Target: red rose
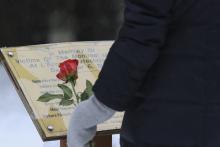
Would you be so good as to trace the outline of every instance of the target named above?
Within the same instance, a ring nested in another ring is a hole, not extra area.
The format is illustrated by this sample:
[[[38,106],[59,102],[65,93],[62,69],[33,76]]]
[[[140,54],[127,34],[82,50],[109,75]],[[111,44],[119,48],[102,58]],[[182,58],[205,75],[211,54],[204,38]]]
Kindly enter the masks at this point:
[[[78,60],[74,59],[73,60],[69,59],[65,61],[61,63],[60,63],[59,67],[60,69],[59,73],[55,76],[58,76],[56,77],[62,80],[67,82],[69,79],[73,78],[75,81],[78,77],[77,72]]]

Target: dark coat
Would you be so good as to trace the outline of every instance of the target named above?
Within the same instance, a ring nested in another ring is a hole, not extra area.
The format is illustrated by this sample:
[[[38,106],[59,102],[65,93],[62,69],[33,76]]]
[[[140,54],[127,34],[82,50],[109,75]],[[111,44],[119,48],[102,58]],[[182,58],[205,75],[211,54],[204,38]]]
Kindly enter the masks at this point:
[[[93,89],[97,98],[106,105],[116,110],[122,111],[126,111],[121,133],[122,140],[126,140],[131,143],[136,147],[141,147],[147,144],[186,146],[198,145],[205,147],[220,147],[220,0],[125,0],[125,20],[120,32],[118,38],[110,50],[99,77],[94,86]]]

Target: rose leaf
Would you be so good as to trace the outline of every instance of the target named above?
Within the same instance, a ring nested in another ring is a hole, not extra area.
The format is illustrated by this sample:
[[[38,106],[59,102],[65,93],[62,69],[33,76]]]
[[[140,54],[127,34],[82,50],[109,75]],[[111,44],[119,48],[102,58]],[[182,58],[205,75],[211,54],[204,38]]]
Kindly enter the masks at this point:
[[[59,104],[59,105],[66,106],[72,105],[74,103],[72,99],[71,100],[67,99],[62,99],[60,103]]]
[[[86,89],[81,95],[80,99],[81,97],[81,101],[87,100],[89,97],[89,96],[86,91]]]
[[[89,97],[93,95],[92,87],[93,87],[92,83],[88,80],[86,80],[86,89],[85,90]]]
[[[62,99],[63,97],[63,95],[61,94],[54,94],[47,93],[43,94],[43,95],[39,97],[37,101],[44,102],[48,102],[54,99]]]
[[[64,94],[64,98],[67,99],[71,99],[73,95],[72,90],[67,86],[62,84],[58,84],[58,87],[61,88]]]

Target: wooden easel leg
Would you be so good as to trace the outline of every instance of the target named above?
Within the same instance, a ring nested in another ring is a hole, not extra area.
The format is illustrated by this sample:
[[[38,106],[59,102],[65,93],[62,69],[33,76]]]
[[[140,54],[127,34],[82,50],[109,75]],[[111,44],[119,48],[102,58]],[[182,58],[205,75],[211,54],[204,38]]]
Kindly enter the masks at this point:
[[[65,139],[61,139],[60,142],[60,147],[67,147],[67,140]]]
[[[112,135],[107,135],[105,136],[96,136],[93,141],[94,141],[94,147],[112,147]],[[67,140],[65,139],[61,139],[60,142],[60,147],[67,147]]]
[[[107,135],[103,136],[96,136],[94,139],[95,147],[112,147],[112,135]]]

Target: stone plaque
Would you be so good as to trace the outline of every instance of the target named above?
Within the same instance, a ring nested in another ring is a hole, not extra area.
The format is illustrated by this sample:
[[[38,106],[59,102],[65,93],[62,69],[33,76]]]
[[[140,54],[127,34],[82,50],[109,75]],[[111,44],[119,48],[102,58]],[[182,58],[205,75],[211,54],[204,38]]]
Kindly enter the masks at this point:
[[[79,61],[78,68],[78,78],[75,85],[75,91],[80,95],[91,85],[95,82],[108,52],[113,42],[111,41],[98,41],[93,42],[80,42],[60,43],[19,47],[1,48],[1,55],[2,61],[15,86],[17,91],[37,129],[43,140],[51,140],[60,139],[66,136],[69,121],[71,113],[74,111],[75,106],[79,103],[74,95],[75,94],[68,95],[67,100],[63,101],[64,95],[66,94],[60,85],[64,85],[64,87],[70,87],[65,90],[71,89],[71,84],[67,83],[57,78],[56,76],[59,71],[59,63],[60,63],[68,59],[76,59]],[[102,124],[98,125],[98,134],[111,134],[116,133],[119,131],[123,117],[123,113],[117,113],[113,118],[107,121]],[[48,99],[38,100],[46,95]]]

